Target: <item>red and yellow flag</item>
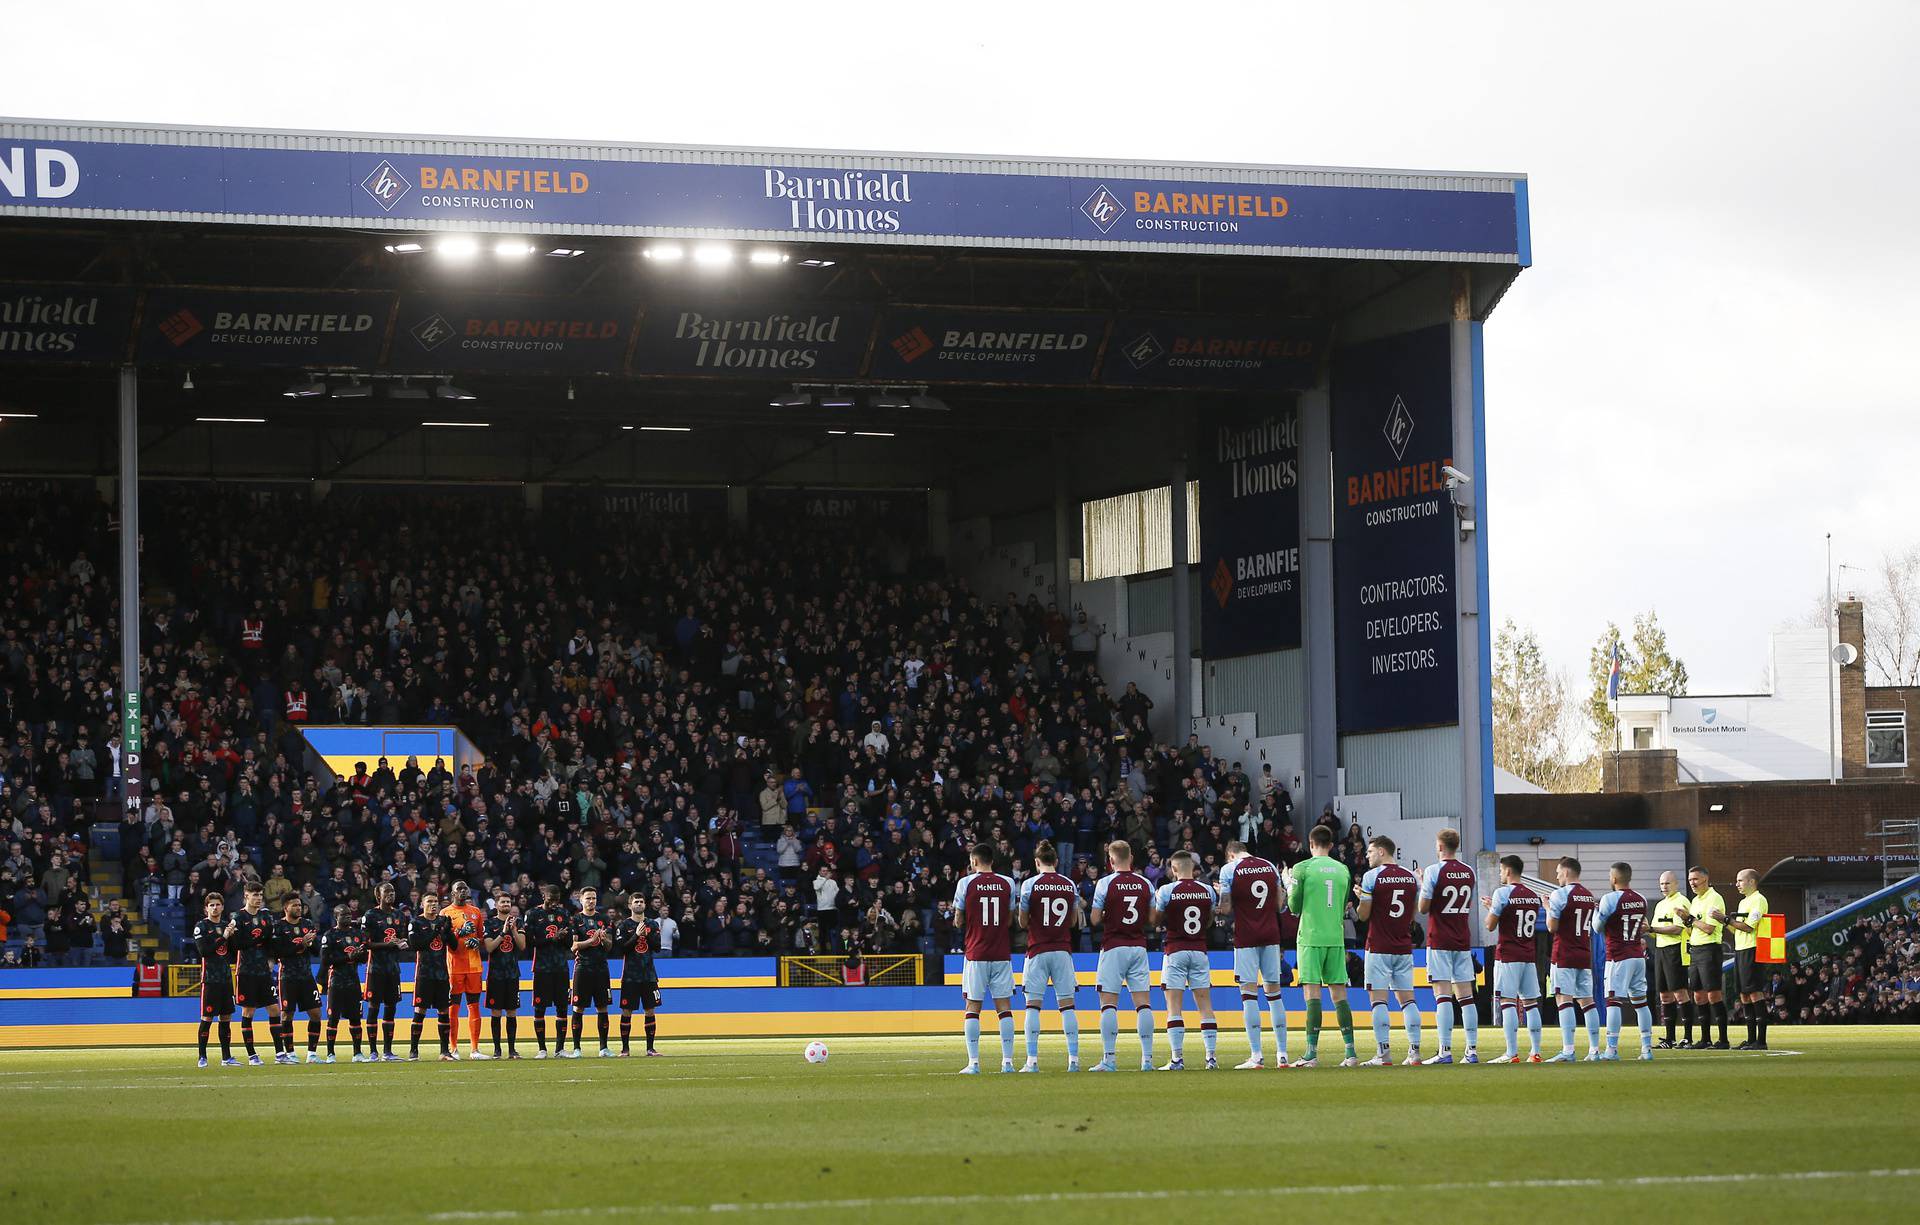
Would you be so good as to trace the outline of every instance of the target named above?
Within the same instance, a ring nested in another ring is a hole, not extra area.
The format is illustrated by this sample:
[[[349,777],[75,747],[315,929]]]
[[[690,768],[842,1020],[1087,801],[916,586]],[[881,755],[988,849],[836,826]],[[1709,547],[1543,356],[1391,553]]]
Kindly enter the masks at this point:
[[[1756,963],[1780,964],[1786,961],[1785,937],[1787,929],[1783,914],[1771,913],[1762,917],[1756,935]]]

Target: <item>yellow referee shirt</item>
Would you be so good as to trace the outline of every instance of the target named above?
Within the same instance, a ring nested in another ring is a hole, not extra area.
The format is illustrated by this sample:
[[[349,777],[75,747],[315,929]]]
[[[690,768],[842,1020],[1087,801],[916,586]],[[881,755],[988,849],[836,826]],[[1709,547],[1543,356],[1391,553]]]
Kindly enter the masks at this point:
[[[1723,924],[1713,921],[1712,916],[1715,911],[1725,914],[1725,902],[1717,890],[1709,887],[1688,901],[1688,908],[1695,921],[1707,925],[1704,930],[1698,926],[1688,926],[1688,940],[1690,945],[1707,946],[1720,944],[1723,933]]]
[[[1661,899],[1653,908],[1651,925],[1661,927],[1684,927],[1677,911],[1686,903],[1685,895],[1677,893]],[[1656,947],[1669,947],[1684,943],[1685,936],[1654,933]]]
[[[1737,951],[1751,950],[1757,947],[1758,929],[1768,910],[1768,903],[1763,894],[1757,890],[1741,899],[1736,917],[1753,930],[1746,932],[1734,931],[1734,944]]]

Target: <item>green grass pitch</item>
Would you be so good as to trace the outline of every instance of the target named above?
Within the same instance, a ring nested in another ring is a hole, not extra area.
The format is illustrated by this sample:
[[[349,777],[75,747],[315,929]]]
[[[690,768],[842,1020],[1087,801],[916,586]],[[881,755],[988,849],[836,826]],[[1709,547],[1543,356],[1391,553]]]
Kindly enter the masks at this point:
[[[829,1222],[1065,1222],[1147,1214],[1174,1221],[1221,1215],[1385,1221],[1537,1219],[1570,1209],[1617,1219],[1863,1222],[1909,1220],[1920,1197],[1920,1028],[1794,1030],[1774,1031],[1774,1056],[1664,1051],[1656,1063],[1601,1065],[1066,1075],[1058,1036],[1043,1040],[1043,1075],[960,1077],[962,1043],[955,1037],[834,1039],[828,1064],[806,1065],[800,1039],[665,1042],[670,1059],[276,1067],[196,1070],[188,1050],[45,1050],[0,1053],[0,1218],[25,1223],[368,1225],[379,1222],[645,1220],[699,1216]],[[1223,1065],[1244,1058],[1245,1039],[1230,1030],[1220,1041]]]

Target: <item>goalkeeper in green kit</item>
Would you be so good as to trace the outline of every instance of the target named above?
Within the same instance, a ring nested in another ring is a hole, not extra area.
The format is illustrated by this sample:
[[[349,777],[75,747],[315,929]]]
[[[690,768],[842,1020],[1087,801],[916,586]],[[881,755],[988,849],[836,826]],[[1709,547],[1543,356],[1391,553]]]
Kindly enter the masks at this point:
[[[1305,1056],[1291,1065],[1295,1068],[1315,1067],[1322,1016],[1322,995],[1336,990],[1336,1012],[1345,1047],[1341,1068],[1358,1067],[1351,1009],[1347,999],[1348,978],[1345,957],[1344,916],[1350,894],[1351,875],[1348,867],[1331,857],[1335,837],[1329,827],[1319,824],[1309,834],[1310,857],[1287,872],[1288,908],[1299,917],[1297,956],[1300,983],[1306,997],[1307,1041]]]

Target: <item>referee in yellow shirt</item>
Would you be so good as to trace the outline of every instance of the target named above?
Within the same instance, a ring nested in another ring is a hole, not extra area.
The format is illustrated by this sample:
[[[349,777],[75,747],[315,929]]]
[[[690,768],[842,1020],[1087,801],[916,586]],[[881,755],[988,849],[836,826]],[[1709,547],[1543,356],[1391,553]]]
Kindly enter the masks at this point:
[[[1654,988],[1659,997],[1665,1033],[1658,1045],[1661,1049],[1676,1048],[1676,1026],[1683,1012],[1687,1021],[1687,1033],[1691,1037],[1693,1004],[1688,992],[1684,952],[1686,940],[1686,925],[1682,916],[1687,898],[1680,892],[1678,879],[1672,871],[1666,871],[1659,876],[1660,900],[1654,905],[1647,930],[1654,938]]]
[[[1728,1017],[1723,988],[1723,931],[1728,917],[1724,900],[1713,886],[1705,869],[1696,865],[1689,870],[1688,881],[1691,893],[1682,916],[1688,926],[1689,982],[1701,1031],[1700,1041],[1692,1043],[1694,1049],[1730,1050],[1728,1038]],[[1709,1020],[1718,1025],[1718,1041],[1711,1041]]]
[[[1741,899],[1735,915],[1726,925],[1734,932],[1736,988],[1747,1030],[1747,1039],[1736,1050],[1767,1050],[1767,1009],[1765,976],[1757,961],[1757,934],[1768,911],[1768,900],[1758,891],[1759,877],[1754,869],[1744,869],[1737,876],[1736,884]]]

